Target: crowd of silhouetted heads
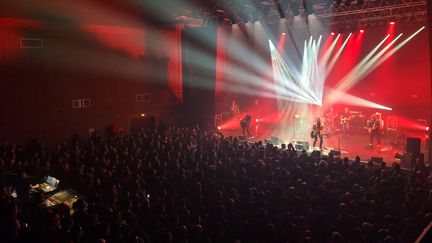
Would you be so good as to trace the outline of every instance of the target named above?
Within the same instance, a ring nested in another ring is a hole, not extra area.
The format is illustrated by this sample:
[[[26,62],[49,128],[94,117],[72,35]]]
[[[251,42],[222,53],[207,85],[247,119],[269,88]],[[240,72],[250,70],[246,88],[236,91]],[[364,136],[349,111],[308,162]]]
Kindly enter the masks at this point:
[[[163,243],[228,242],[236,243],[283,242],[413,242],[423,229],[432,220],[432,177],[427,166],[418,163],[412,171],[402,171],[397,164],[388,167],[384,164],[362,163],[358,157],[352,160],[331,156],[312,157],[305,152],[297,152],[292,145],[278,147],[260,142],[250,143],[197,128],[168,127],[130,135],[101,136],[96,133],[86,140],[76,136],[51,150],[39,141],[23,146],[4,143],[0,148],[0,172],[2,176],[0,188],[0,242],[159,242]],[[29,193],[29,185],[32,177],[37,178],[50,175],[60,179],[61,187],[73,189],[81,198],[70,208],[63,204],[47,208],[40,205],[49,196],[39,192]],[[16,190],[17,198],[12,196]]]

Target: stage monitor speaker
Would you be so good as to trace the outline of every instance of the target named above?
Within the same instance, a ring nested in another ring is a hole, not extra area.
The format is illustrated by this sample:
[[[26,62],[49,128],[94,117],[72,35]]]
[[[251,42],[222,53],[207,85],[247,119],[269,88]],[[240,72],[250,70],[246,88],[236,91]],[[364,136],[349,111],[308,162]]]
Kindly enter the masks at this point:
[[[410,137],[412,138],[407,138],[406,145],[406,151],[410,153],[415,157],[418,157],[420,153],[421,141],[421,139],[419,138],[414,138]]]
[[[319,158],[321,155],[321,151],[319,150],[316,150],[312,151],[312,152],[310,156],[310,157],[315,158]]]
[[[132,119],[130,122],[130,129],[132,134],[138,133],[142,128],[144,131],[145,132],[149,132],[153,131],[156,127],[156,118],[153,116],[149,116],[151,117],[145,117]]]
[[[371,160],[375,163],[382,163],[383,162],[383,158],[381,157],[371,157]]]
[[[275,145],[279,145],[283,143],[283,140],[281,138],[277,137],[271,137],[271,139],[270,139],[272,144]]]
[[[308,141],[296,141],[294,145],[294,148],[297,150],[304,150],[308,151],[310,146]]]
[[[334,154],[332,155],[335,156],[340,156],[341,155],[341,151],[339,150],[330,150],[330,153]]]

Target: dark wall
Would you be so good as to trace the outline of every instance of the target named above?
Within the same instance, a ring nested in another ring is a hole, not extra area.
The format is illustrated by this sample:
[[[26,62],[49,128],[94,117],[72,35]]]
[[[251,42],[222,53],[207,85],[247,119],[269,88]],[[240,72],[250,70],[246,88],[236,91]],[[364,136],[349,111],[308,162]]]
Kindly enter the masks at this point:
[[[159,119],[169,119],[171,105],[175,105],[175,100],[168,88],[166,78],[168,59],[146,49],[146,44],[152,36],[144,30],[136,31],[120,31],[104,30],[103,34],[85,31],[80,26],[14,19],[0,19],[0,95],[0,142],[24,142],[29,139],[36,138],[50,142],[56,142],[66,138],[74,133],[87,134],[90,127],[103,132],[109,124],[118,124],[128,131],[130,121],[143,113],[147,116],[155,116]],[[20,40],[24,38],[42,38],[43,48],[20,49]],[[72,109],[72,99],[90,98],[92,103],[90,108]],[[136,103],[136,94],[151,93],[150,102]]]

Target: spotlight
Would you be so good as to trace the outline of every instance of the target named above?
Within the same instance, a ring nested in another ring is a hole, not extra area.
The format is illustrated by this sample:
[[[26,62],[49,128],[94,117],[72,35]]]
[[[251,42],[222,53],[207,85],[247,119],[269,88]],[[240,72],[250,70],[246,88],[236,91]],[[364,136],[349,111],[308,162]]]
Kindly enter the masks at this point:
[[[362,29],[360,29],[360,33],[364,33],[364,30]]]
[[[259,124],[259,119],[258,118],[255,120],[257,124],[258,122]]]
[[[284,31],[281,35],[285,36],[286,34]]]
[[[336,34],[333,32],[331,32],[331,35],[334,36]]]
[[[393,22],[388,23],[391,25],[394,25],[396,23],[392,21]]]
[[[296,114],[294,116],[296,119],[300,117],[298,116],[300,115]]]
[[[141,113],[140,115],[141,117],[145,117],[145,113]]]
[[[221,129],[220,125],[219,127],[218,125],[217,130],[220,131]]]
[[[429,128],[431,127],[427,126],[425,128],[426,131],[429,131],[431,129]]]

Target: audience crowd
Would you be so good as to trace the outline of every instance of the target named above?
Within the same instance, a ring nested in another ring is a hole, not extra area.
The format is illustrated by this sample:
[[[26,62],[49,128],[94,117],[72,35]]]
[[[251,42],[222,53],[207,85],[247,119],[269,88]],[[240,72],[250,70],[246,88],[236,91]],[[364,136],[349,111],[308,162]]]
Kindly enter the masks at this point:
[[[100,136],[96,133],[86,141],[77,136],[50,151],[42,142],[34,142],[26,146],[3,144],[0,148],[0,172],[2,176],[0,188],[0,242],[139,242],[184,243],[207,242],[221,243],[300,242],[413,242],[432,218],[432,175],[428,167],[418,164],[411,172],[403,171],[395,164],[391,167],[371,162],[367,164],[361,163],[358,157],[353,161],[331,156],[311,157],[304,151],[297,153],[291,145],[278,147],[260,142],[249,143],[196,128],[167,127],[131,135]],[[46,175],[52,175],[60,179],[60,186],[71,188],[79,194],[80,198],[71,209],[63,204],[47,208],[40,205],[47,197],[42,193],[29,193],[29,185],[32,177],[39,178]],[[14,199],[14,187],[18,197]]]

